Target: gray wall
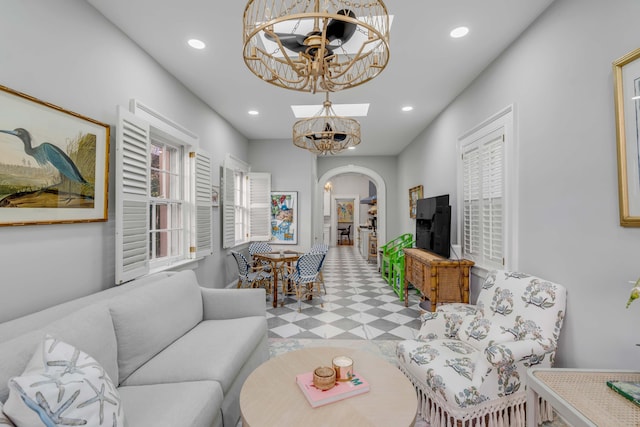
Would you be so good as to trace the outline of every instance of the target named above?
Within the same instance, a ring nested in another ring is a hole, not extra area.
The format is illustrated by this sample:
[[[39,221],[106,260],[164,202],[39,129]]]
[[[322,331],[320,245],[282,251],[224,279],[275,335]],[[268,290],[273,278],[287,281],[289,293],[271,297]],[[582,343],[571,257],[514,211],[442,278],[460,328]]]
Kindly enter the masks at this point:
[[[34,0],[26,1],[0,0],[0,84],[111,125],[113,134],[117,105],[127,106],[131,97],[137,99],[199,135],[202,147],[211,153],[215,164],[221,162],[226,151],[246,160],[249,142],[224,120],[178,82],[83,0],[64,0],[58,1]],[[51,305],[113,286],[115,250],[113,175],[109,179],[109,221],[105,223],[0,227],[0,267],[2,271],[0,282],[0,321],[10,319]],[[220,249],[216,248],[217,255],[200,262],[197,272],[200,281],[204,286],[221,287],[233,279],[219,274],[221,270]],[[111,146],[110,168],[112,175],[115,142],[112,137]],[[219,179],[217,167],[214,178]]]
[[[298,191],[298,245],[281,245],[284,249],[299,250],[303,251],[310,248],[316,242],[312,242],[312,224],[314,220],[313,201],[316,179],[315,172],[316,164],[314,156],[310,152],[295,147],[290,140],[262,140],[258,141],[251,141],[249,145],[249,161],[252,172],[271,172],[271,187],[273,191]]]
[[[638,368],[640,334],[635,326],[640,315],[640,306],[623,309],[631,286],[627,282],[639,278],[640,229],[619,227],[617,173],[613,94],[612,61],[638,47],[638,19],[640,4],[637,0],[557,0],[549,9],[427,128],[399,157],[398,192],[418,183],[425,185],[425,195],[456,191],[455,160],[457,138],[464,132],[510,104],[514,104],[516,132],[519,148],[519,240],[517,244],[520,261],[519,269],[564,284],[568,290],[568,307],[557,359],[560,366],[590,368]],[[403,219],[404,231],[411,231],[410,224]]]

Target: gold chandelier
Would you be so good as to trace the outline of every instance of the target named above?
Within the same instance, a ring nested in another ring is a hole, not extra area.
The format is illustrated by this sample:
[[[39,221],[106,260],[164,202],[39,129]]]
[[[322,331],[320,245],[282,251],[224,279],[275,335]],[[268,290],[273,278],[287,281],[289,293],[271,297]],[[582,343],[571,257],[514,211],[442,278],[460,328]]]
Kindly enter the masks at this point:
[[[329,99],[329,95],[327,92],[325,101],[321,110],[315,115],[311,117],[299,120],[293,125],[293,144],[298,147],[308,150],[313,153],[319,155],[336,154],[348,148],[357,146],[361,142],[360,131],[360,124],[354,119],[346,117],[337,116]]]
[[[319,92],[337,91],[357,86],[374,78],[385,68],[389,59],[389,18],[386,7],[381,0],[361,2],[345,0],[250,0],[245,8],[243,23],[243,55],[245,63],[254,74],[265,81],[280,87],[312,93]]]

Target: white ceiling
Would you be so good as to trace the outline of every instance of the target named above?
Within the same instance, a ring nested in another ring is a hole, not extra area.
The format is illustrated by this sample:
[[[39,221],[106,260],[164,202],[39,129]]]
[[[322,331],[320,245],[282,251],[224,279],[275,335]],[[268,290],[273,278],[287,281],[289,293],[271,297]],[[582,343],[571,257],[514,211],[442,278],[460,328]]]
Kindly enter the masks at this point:
[[[396,155],[418,135],[428,124],[551,4],[554,0],[386,0],[385,4],[390,14],[394,15],[390,36],[390,63],[378,77],[358,87],[332,94],[331,99],[333,103],[370,103],[369,116],[358,118],[362,129],[362,142],[356,149],[341,155]],[[86,0],[118,27],[168,71],[249,139],[290,139],[295,118],[290,107],[294,104],[321,104],[325,94],[308,94],[275,87],[254,76],[245,65],[242,56],[242,19],[246,0]],[[470,27],[469,35],[461,39],[452,39],[448,33],[460,24]],[[207,48],[200,51],[187,47],[186,40],[197,37],[207,43]],[[412,105],[415,109],[408,113],[400,111],[404,105]],[[259,116],[248,116],[247,111],[253,109],[260,111]]]

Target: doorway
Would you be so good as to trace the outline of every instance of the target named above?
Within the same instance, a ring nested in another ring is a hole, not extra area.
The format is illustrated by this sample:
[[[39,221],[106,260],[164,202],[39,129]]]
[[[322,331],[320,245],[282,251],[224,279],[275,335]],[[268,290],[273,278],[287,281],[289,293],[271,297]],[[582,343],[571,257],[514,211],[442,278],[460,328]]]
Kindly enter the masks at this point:
[[[330,169],[319,178],[316,188],[316,195],[314,231],[314,240],[323,242],[323,232],[330,237],[330,243],[336,242],[335,229],[331,223],[332,230],[328,230],[323,220],[326,214],[331,214],[324,211],[324,198],[326,195],[325,186],[335,177],[339,175],[356,173],[367,177],[373,182],[376,187],[377,193],[377,219],[376,223],[377,227],[378,245],[386,243],[386,186],[382,177],[375,171],[362,166],[350,165]]]

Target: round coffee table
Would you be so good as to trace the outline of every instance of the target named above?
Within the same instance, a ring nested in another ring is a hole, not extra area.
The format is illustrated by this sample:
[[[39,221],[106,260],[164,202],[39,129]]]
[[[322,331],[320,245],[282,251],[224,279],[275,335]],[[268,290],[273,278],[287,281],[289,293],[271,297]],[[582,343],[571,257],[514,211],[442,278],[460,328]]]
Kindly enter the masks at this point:
[[[269,360],[252,372],[244,383],[240,395],[240,408],[244,427],[323,426],[368,426],[393,427],[414,426],[418,403],[415,389],[399,369],[380,358],[365,351],[335,347],[315,347],[290,352]],[[369,392],[313,409],[296,383],[295,375],[313,370],[319,366],[331,366],[333,356],[344,355],[352,358],[354,362],[354,370],[370,383]]]

